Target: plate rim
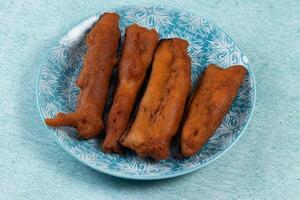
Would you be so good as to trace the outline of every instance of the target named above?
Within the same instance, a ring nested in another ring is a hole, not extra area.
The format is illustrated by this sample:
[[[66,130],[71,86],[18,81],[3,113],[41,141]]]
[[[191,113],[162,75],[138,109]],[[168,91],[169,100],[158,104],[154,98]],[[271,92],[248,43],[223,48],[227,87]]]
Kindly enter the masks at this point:
[[[188,174],[193,172],[204,167],[213,162],[223,155],[232,148],[232,147],[240,138],[244,133],[248,126],[252,118],[255,109],[257,94],[255,77],[250,63],[248,60],[247,66],[248,72],[253,82],[253,102],[251,105],[251,110],[249,114],[248,120],[246,121],[245,125],[240,131],[240,133],[231,144],[222,151],[216,154],[215,156],[204,163],[193,167],[189,169],[184,169],[175,173],[171,174],[167,174],[150,176],[140,175],[136,176],[131,174],[122,173],[122,171],[118,172],[114,170],[107,168],[99,168],[93,165],[78,157],[77,154],[72,153],[69,149],[58,140],[58,138],[53,135],[49,127],[45,124],[43,115],[40,107],[39,94],[39,87],[43,65],[51,51],[56,44],[50,46],[50,49],[46,53],[42,60],[37,76],[36,85],[36,90],[35,92],[37,107],[40,117],[40,119],[48,132],[55,140],[57,144],[61,147],[73,157],[81,163],[95,170],[108,175],[120,178],[128,179],[133,180],[159,180],[172,178]],[[108,8],[107,7],[107,11],[114,11],[128,8],[137,7],[142,7],[147,8],[152,7],[169,8],[176,11],[181,12],[189,13],[193,15],[197,16],[203,19],[211,24],[223,32],[225,36],[232,40],[237,47],[242,53],[244,52],[236,42],[218,25],[213,21],[213,22],[202,16],[193,11],[188,10],[184,8],[178,8],[171,6],[162,5],[156,4],[147,4],[142,5],[136,4],[125,5],[121,6],[116,6]],[[94,16],[100,15],[106,8],[100,8],[98,12],[82,19],[78,22],[74,23],[71,27],[66,30],[64,30],[62,35],[56,36],[61,38],[65,35],[71,30],[75,27],[80,24],[85,20],[89,19]],[[55,37],[56,40],[51,44],[56,43],[58,39]],[[249,60],[245,54],[243,55]]]

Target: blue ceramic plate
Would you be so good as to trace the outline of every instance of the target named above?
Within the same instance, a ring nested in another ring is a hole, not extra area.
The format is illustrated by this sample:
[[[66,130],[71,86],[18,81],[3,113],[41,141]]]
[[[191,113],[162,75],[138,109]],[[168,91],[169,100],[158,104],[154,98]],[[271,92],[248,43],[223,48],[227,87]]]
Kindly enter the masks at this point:
[[[68,152],[78,160],[96,170],[118,177],[143,180],[168,178],[186,174],[200,168],[214,160],[231,147],[238,139],[246,127],[253,112],[255,101],[255,91],[254,76],[247,58],[233,40],[221,29],[197,15],[187,12],[160,6],[141,7],[131,6],[112,9],[120,15],[120,27],[124,36],[125,26],[136,23],[149,28],[155,28],[159,33],[161,38],[181,37],[187,40],[190,45],[188,50],[192,60],[192,80],[194,85],[208,64],[214,63],[224,68],[234,64],[242,64],[248,69],[248,73],[230,110],[215,133],[197,155],[187,159],[178,159],[172,156],[168,160],[156,161],[140,158],[133,154],[122,155],[106,154],[99,148],[99,138],[85,141],[80,141],[75,138],[76,130],[72,128],[48,128],[50,134],[54,136],[59,144]],[[37,83],[37,100],[41,118],[52,117],[59,111],[70,112],[75,110],[79,90],[74,83],[81,69],[86,49],[84,37],[100,15],[96,15],[84,20],[63,36],[45,58],[42,64]],[[107,104],[111,103],[111,90]]]

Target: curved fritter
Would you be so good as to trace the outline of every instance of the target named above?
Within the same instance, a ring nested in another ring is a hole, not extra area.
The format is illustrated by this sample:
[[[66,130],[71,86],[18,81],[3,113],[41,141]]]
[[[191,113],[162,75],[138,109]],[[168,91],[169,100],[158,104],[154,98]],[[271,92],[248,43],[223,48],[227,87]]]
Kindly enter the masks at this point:
[[[80,138],[87,139],[92,138],[98,135],[103,127],[102,119],[102,114],[107,96],[109,84],[109,82],[113,67],[116,63],[116,53],[120,36],[119,23],[119,16],[114,13],[104,13],[96,23],[88,35],[86,41],[88,49],[84,59],[83,69],[81,71],[76,83],[81,90],[78,99],[78,105],[76,111],[68,114],[58,113],[56,117],[52,119],[45,119],[46,124],[50,126],[72,126],[77,128]]]
[[[183,125],[180,141],[182,155],[186,157],[192,156],[200,150],[200,149],[213,134],[230,108],[233,101],[247,72],[247,71],[243,66],[239,65],[233,66],[227,69],[223,69],[215,65],[209,65],[199,82],[188,109],[187,116]]]
[[[121,147],[118,140],[121,136],[127,127],[132,110],[138,93],[145,77],[146,72],[152,60],[155,48],[159,40],[159,36],[155,29],[149,30],[136,24],[134,24],[127,27],[121,58],[118,67],[119,74],[118,75],[118,83],[113,104],[110,111],[109,110],[108,119],[106,125],[106,136],[102,146],[106,152],[112,152],[121,153]]]
[[[143,157],[151,157],[155,159],[166,159],[169,155],[170,145],[172,137],[176,134],[179,126],[184,109],[185,101],[191,86],[191,60],[187,53],[188,42],[184,40],[175,38],[176,39],[163,40],[158,47],[155,53],[150,79],[141,103],[135,120],[129,130],[127,135],[123,135],[120,141],[123,145],[137,152],[137,154]]]

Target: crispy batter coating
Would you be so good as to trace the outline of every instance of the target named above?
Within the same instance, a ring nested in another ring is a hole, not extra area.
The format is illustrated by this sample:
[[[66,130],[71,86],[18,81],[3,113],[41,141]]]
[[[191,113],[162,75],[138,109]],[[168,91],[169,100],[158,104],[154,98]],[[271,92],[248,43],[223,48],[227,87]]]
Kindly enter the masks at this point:
[[[154,51],[159,39],[158,33],[153,29],[149,30],[136,24],[134,24],[127,27],[121,58],[118,67],[119,72],[118,77],[118,83],[113,104],[109,113],[106,125],[106,136],[102,146],[106,152],[122,153],[122,150],[118,140],[124,132],[127,127],[132,110],[138,93],[145,77],[147,69],[151,63],[153,57]]]
[[[179,126],[184,109],[185,101],[191,86],[191,60],[187,53],[188,42],[184,40],[175,38],[173,39],[163,40],[159,45],[155,53],[150,79],[141,103],[135,120],[129,130],[127,135],[123,135],[120,141],[123,145],[137,152],[138,155],[144,157],[151,157],[158,160],[165,159],[169,156],[170,145],[172,137],[176,134]]]
[[[247,71],[243,66],[239,65],[233,66],[227,69],[223,69],[215,65],[209,65],[199,82],[188,109],[187,115],[183,126],[180,141],[182,155],[186,157],[192,156],[200,150],[200,149],[213,134],[230,108],[233,101],[247,72]]]
[[[81,90],[78,99],[78,105],[75,112],[66,114],[58,113],[56,117],[52,119],[45,119],[46,124],[50,126],[71,126],[76,127],[80,138],[87,139],[92,138],[98,135],[103,127],[102,119],[102,114],[107,96],[109,84],[109,82],[113,67],[116,63],[116,53],[120,36],[119,23],[119,16],[114,13],[104,13],[96,23],[88,35],[86,41],[88,49],[84,59],[83,69],[81,71],[76,83]]]

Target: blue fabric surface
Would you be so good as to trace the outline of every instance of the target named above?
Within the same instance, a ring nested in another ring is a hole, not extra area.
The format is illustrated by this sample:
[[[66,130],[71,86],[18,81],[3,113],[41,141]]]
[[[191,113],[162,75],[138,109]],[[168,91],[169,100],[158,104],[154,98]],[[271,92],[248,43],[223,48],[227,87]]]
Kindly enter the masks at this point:
[[[222,27],[241,47],[249,59],[256,76],[257,90],[257,104],[251,122],[241,139],[224,155],[216,161],[192,174],[167,180],[142,182],[119,179],[99,173],[81,164],[61,149],[50,136],[41,121],[36,107],[35,94],[36,77],[43,57],[53,45],[64,33],[78,22],[102,9],[134,3],[130,1],[102,1],[90,0],[86,1],[32,0],[0,0],[0,130],[2,137],[0,141],[0,200],[15,199],[146,199],[298,199],[300,195],[300,61],[300,0],[287,1],[281,0],[275,1],[239,1],[235,0],[223,1],[214,0],[208,1],[189,1],[171,0],[155,1],[155,4],[170,5],[196,12]],[[145,0],[133,2],[140,5],[144,4]]]

